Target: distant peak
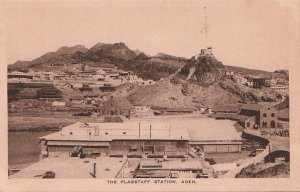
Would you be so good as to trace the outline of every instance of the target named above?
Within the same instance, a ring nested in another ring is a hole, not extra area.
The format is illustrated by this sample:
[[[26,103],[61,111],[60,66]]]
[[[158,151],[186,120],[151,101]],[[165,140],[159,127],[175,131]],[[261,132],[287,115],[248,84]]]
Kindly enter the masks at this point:
[[[138,55],[139,55],[144,52],[140,51],[142,50],[137,49],[136,50],[132,50]]]
[[[115,45],[119,45],[126,46],[125,43],[121,42],[117,43],[115,43]]]
[[[74,45],[76,46],[72,46],[70,47],[64,46],[58,49],[55,53],[60,54],[72,54],[79,51],[82,52],[86,52],[88,49],[82,45]]]
[[[137,59],[146,60],[150,58],[146,55],[147,54],[141,53],[134,59]]]
[[[158,53],[154,56],[157,57],[168,56],[172,56],[171,55],[164,53]]]
[[[92,47],[90,48],[93,49],[98,49],[102,48],[105,44],[104,43],[100,43],[100,42],[96,44]]]

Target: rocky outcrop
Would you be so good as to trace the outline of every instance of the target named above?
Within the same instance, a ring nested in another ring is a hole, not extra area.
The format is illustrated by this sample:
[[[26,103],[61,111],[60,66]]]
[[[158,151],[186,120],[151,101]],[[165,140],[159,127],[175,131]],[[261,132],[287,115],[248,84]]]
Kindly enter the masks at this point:
[[[241,172],[236,175],[236,178],[264,178],[283,177],[289,177],[290,167],[290,163],[280,163],[282,164],[278,164],[267,166],[269,165],[263,164],[252,164],[245,168],[241,170]]]
[[[194,57],[189,60],[187,64],[183,67],[181,69],[178,74],[177,74],[173,77],[171,81],[174,83],[184,82],[186,81],[196,83],[202,86],[208,86],[218,82],[225,74],[225,68],[222,64],[222,63],[215,59],[213,55],[199,55],[198,57]]]

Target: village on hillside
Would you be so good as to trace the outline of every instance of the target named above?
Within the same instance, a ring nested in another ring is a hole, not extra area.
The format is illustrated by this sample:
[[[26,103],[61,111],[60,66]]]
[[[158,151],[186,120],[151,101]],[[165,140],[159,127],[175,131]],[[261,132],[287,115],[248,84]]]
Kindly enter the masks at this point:
[[[58,186],[61,190],[74,189],[74,184],[64,179],[73,179],[77,185],[76,190],[88,190],[95,186],[99,190],[139,190],[140,186],[145,190],[165,190],[169,187],[178,190],[221,190],[294,190],[295,144],[291,140],[295,140],[296,124],[290,122],[290,97],[296,90],[290,90],[290,72],[298,60],[294,57],[298,49],[297,23],[291,1],[173,1],[90,1],[44,1],[4,2],[6,55],[7,103],[7,147],[7,164],[3,178],[8,179],[4,184],[11,190],[54,190],[46,185],[35,185],[29,179],[44,180],[38,184],[56,184],[53,179],[62,179]],[[257,182],[248,178],[272,178],[269,183]],[[277,182],[276,178],[284,178]]]
[[[288,70],[279,70],[269,74],[249,73],[219,64],[213,56],[212,48],[209,47],[180,67],[172,74],[156,81],[139,77],[134,71],[126,71],[109,62],[79,62],[61,71],[44,71],[31,69],[19,71],[9,71],[7,77],[8,81],[8,112],[9,120],[8,129],[10,134],[16,136],[15,141],[25,136],[17,136],[27,132],[38,135],[34,139],[21,142],[25,147],[12,143],[9,149],[9,178],[156,178],[196,178],[289,177],[289,89]],[[200,69],[204,65],[209,65],[210,71]],[[51,62],[48,67],[59,65]],[[32,150],[29,157],[26,150]]]

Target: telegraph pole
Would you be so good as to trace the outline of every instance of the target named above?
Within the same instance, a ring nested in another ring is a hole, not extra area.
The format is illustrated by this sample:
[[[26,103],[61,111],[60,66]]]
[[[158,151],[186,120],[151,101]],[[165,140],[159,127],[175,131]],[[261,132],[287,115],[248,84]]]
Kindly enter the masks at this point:
[[[204,32],[205,42],[205,48],[207,48],[208,44],[207,45],[208,39],[208,32],[207,17],[206,10],[206,6],[204,6],[204,25],[201,31],[202,32]]]

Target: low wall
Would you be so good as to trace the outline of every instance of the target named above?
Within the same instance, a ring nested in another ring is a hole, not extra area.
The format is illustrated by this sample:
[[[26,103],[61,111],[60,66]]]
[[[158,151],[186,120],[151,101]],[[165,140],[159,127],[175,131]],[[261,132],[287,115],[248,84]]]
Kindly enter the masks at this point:
[[[246,160],[241,165],[234,169],[229,171],[220,177],[225,178],[235,178],[238,173],[244,168],[252,164],[255,164],[264,160],[264,159],[271,151],[272,145],[269,140],[265,138],[251,133],[246,130],[242,133],[245,134],[247,136],[255,137],[257,139],[267,143],[266,149],[264,150],[260,153],[254,157],[250,159]]]

